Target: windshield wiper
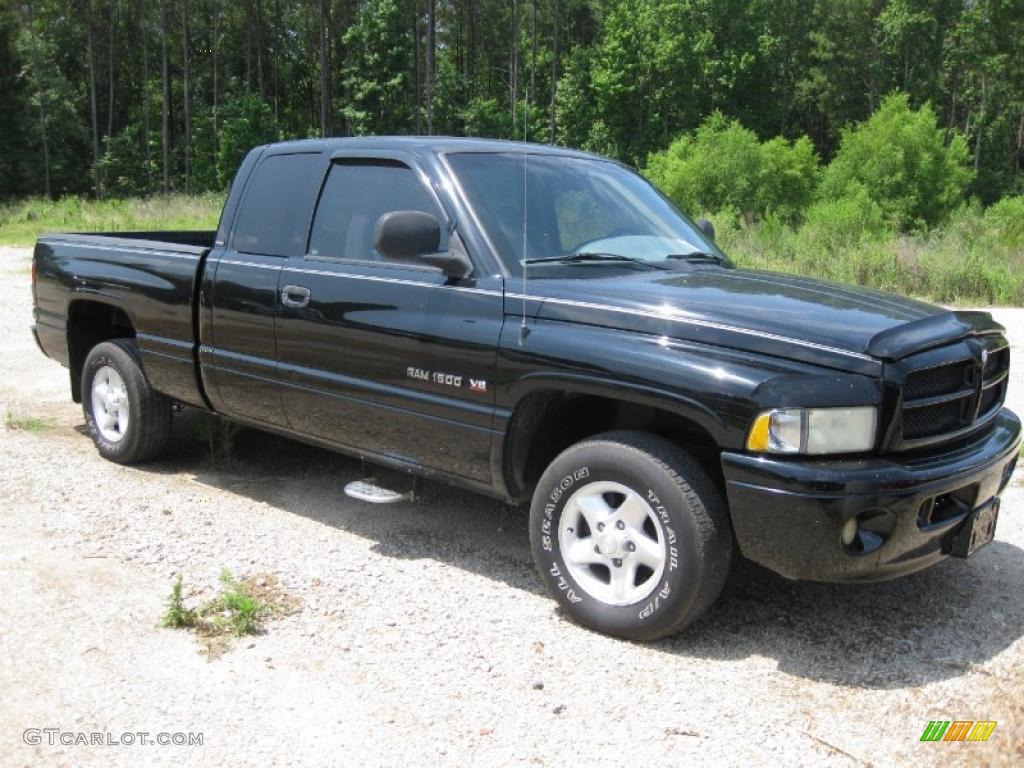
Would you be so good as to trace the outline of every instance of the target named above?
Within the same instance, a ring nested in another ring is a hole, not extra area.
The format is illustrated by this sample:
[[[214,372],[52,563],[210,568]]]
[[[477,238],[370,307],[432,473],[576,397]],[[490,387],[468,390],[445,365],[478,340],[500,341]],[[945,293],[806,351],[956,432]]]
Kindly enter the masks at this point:
[[[528,258],[523,261],[524,264],[551,263],[611,262],[641,265],[654,269],[667,269],[667,267],[653,263],[644,259],[617,254],[594,252],[581,252],[561,256],[539,257]]]
[[[664,258],[672,260],[683,260],[689,263],[705,263],[726,264],[729,262],[723,256],[709,252],[696,250],[687,253],[677,254],[669,254]]]

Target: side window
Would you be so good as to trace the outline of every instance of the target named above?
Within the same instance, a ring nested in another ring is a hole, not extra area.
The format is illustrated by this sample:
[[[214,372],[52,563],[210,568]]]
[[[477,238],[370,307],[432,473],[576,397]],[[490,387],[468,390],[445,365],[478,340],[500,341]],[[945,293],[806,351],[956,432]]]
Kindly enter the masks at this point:
[[[312,227],[309,255],[320,259],[341,260],[380,260],[373,243],[376,223],[383,214],[399,210],[423,211],[441,218],[436,203],[414,172],[407,166],[391,161],[336,162],[331,168],[323,189]],[[447,249],[446,233],[442,232],[441,250]]]
[[[322,155],[316,154],[273,155],[263,160],[256,168],[241,203],[241,210],[236,224],[233,245],[238,252],[279,256],[300,255],[304,249],[310,209],[321,174]]]

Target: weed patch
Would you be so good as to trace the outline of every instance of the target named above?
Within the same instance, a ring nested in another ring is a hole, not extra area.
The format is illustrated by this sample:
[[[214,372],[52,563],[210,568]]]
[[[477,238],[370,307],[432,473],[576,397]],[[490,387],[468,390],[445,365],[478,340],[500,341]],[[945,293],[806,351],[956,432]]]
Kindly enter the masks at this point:
[[[37,417],[29,416],[23,417],[9,411],[5,414],[4,421],[5,427],[10,430],[14,430],[35,433],[45,432],[53,428],[54,424],[51,419],[43,417]]]
[[[205,412],[199,412],[196,424],[196,434],[206,448],[209,461],[213,464],[233,464],[235,441],[240,428],[237,424]]]
[[[254,574],[238,580],[226,569],[221,573],[219,591],[213,598],[193,608],[186,607],[181,575],[174,582],[161,623],[162,627],[193,630],[200,644],[200,652],[211,658],[218,657],[230,649],[234,637],[263,634],[265,622],[294,613],[299,607],[298,600],[284,591],[275,576],[268,574]]]

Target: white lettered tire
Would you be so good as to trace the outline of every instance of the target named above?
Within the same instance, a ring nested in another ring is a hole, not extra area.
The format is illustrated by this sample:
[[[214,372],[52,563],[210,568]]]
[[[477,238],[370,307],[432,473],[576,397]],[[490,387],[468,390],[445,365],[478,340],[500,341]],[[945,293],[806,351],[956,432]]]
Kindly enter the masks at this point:
[[[645,432],[607,432],[571,446],[556,458],[542,475],[534,494],[530,514],[530,534],[535,563],[550,592],[574,621],[604,633],[634,640],[649,640],[677,632],[701,616],[720,594],[729,571],[732,548],[731,530],[720,492],[696,459],[668,440]]]

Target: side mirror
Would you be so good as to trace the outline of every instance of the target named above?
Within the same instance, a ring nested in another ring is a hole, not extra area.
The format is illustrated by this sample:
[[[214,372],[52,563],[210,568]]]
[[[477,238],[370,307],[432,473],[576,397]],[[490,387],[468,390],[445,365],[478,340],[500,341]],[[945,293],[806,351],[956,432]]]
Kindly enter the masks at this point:
[[[438,219],[431,214],[419,211],[402,210],[383,214],[377,221],[374,234],[374,247],[382,257],[393,260],[423,264],[439,268],[446,276],[458,278],[466,277],[472,270],[472,264],[465,254],[456,252],[438,253],[442,231]]]
[[[709,220],[701,218],[695,222],[698,229],[711,240],[715,240],[715,230],[712,224]]]

